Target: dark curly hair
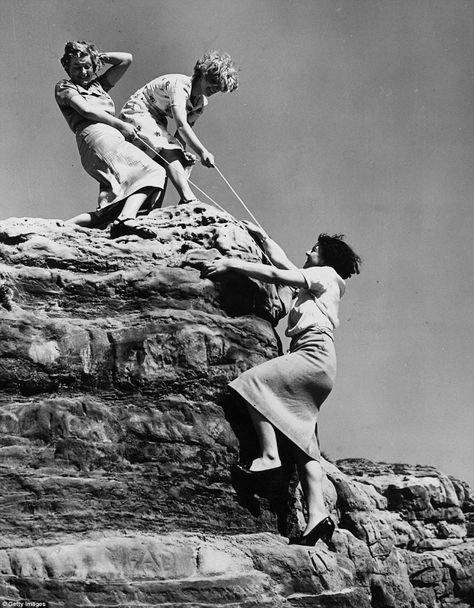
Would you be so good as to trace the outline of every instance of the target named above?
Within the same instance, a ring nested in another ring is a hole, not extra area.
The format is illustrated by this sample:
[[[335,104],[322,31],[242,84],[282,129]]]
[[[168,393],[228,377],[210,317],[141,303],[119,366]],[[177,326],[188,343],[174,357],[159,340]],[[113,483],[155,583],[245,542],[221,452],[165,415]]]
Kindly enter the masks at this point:
[[[99,52],[93,44],[82,41],[71,41],[66,43],[63,56],[60,60],[62,65],[68,74],[71,60],[74,57],[80,58],[89,57],[93,66],[94,72],[98,72],[102,64]]]
[[[344,234],[337,234],[330,236],[322,232],[318,238],[319,251],[325,265],[332,267],[344,280],[355,274],[359,274],[359,266],[361,263],[361,259],[343,239]]]

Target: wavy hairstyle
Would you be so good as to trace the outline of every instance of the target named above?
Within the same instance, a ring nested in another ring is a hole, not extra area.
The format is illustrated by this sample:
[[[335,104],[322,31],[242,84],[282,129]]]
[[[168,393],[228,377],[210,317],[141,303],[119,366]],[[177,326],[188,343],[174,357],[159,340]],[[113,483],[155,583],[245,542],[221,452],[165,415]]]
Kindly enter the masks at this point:
[[[330,266],[345,280],[354,274],[359,274],[359,266],[361,263],[361,259],[343,239],[344,234],[337,234],[330,236],[322,232],[318,238],[319,250],[323,261],[325,265]]]
[[[89,57],[90,59],[95,73],[97,73],[102,64],[100,57],[100,53],[92,43],[88,43],[84,41],[71,41],[66,43],[63,56],[60,60],[62,65],[67,73],[69,74],[69,69],[72,57],[80,58]]]
[[[228,53],[222,53],[216,50],[206,51],[202,58],[198,59],[194,67],[194,79],[204,77],[211,82],[220,86],[221,92],[226,93],[235,91],[238,87],[238,71],[231,57]]]

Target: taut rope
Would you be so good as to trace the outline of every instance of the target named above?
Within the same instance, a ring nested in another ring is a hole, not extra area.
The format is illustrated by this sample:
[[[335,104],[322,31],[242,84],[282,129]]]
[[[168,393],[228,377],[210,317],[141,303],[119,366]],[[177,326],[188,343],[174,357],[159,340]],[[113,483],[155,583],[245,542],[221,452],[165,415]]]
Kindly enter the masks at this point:
[[[253,220],[257,226],[263,230],[263,228],[245,203],[219,169],[216,165],[214,167],[220,176]],[[194,183],[186,174],[178,170],[178,172],[185,177],[190,184],[211,201],[211,203],[221,210],[230,215],[233,219],[237,221],[235,217],[227,211],[211,197]],[[169,165],[171,163],[165,158],[137,134],[136,138],[156,156],[160,158]],[[262,250],[263,255],[273,266],[273,264],[263,249]]]

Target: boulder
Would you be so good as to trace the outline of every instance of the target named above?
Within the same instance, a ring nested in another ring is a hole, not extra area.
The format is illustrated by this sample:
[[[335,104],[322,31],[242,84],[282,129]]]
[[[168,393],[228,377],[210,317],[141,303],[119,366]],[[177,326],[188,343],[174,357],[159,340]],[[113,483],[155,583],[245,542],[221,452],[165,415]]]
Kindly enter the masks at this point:
[[[245,411],[230,399],[227,384],[244,370],[279,354],[281,345],[274,327],[289,307],[289,291],[231,274],[218,283],[201,278],[201,263],[223,255],[236,255],[251,261],[263,261],[261,251],[240,222],[211,206],[199,203],[166,208],[140,220],[157,232],[157,239],[144,241],[132,236],[111,240],[107,232],[78,227],[59,220],[11,218],[0,223],[0,579],[0,600],[48,602],[50,606],[155,606],[330,607],[462,608],[474,602],[473,493],[467,484],[428,467],[350,459],[334,463],[326,462],[325,500],[338,526],[330,548],[320,541],[313,549],[288,544],[287,537],[303,524],[305,505],[294,473],[286,485],[251,497],[242,494],[230,473],[232,463],[255,452],[256,439]]]

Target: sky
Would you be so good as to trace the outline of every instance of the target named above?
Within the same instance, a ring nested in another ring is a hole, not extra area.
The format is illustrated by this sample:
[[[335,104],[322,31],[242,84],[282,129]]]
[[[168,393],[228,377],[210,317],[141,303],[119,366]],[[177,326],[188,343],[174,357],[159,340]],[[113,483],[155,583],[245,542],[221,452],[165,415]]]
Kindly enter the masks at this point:
[[[341,306],[341,325],[336,335],[339,368],[336,386],[321,410],[320,433],[322,449],[331,459],[362,457],[378,461],[433,465],[474,485],[473,314],[474,283],[469,265],[474,261],[474,169],[474,2],[468,0],[135,0],[0,0],[0,48],[3,74],[0,95],[0,216],[67,218],[96,206],[97,185],[82,169],[73,136],[54,101],[54,84],[65,76],[59,61],[67,40],[92,40],[101,50],[133,52],[134,63],[112,93],[118,111],[132,92],[157,76],[168,73],[191,74],[195,62],[208,48],[230,52],[240,69],[240,88],[231,95],[215,95],[195,129],[215,158],[218,167],[272,237],[281,244],[295,264],[304,264],[304,251],[315,243],[319,232],[342,233],[363,259],[362,273],[350,279]],[[239,220],[250,218],[215,170],[197,166],[191,179]],[[175,204],[178,198],[170,187],[165,204]]]

